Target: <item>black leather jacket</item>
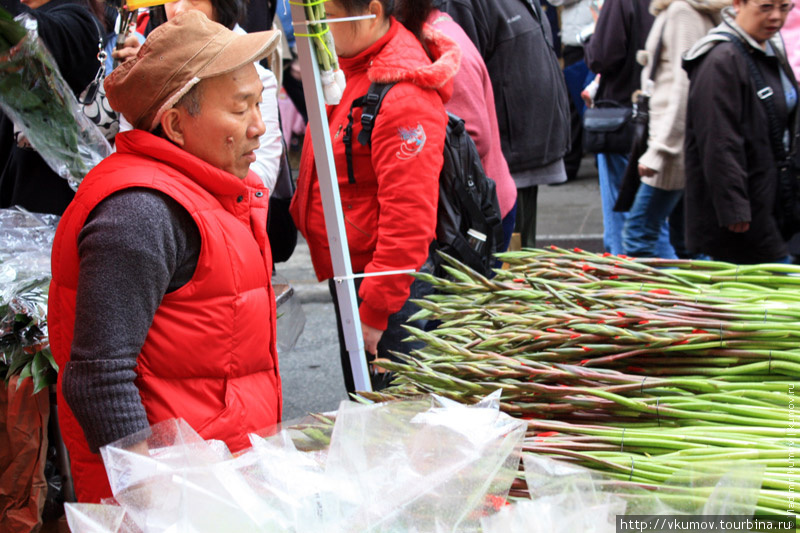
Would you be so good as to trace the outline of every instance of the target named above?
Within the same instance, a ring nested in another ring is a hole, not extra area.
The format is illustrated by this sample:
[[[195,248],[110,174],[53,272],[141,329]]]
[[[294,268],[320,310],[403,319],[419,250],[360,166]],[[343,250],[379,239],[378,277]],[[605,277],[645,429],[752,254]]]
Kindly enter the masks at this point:
[[[436,0],[435,5],[459,23],[475,44],[485,61],[492,83],[503,152],[512,173],[538,168],[561,159],[570,147],[570,117],[566,85],[552,43],[551,29],[538,0]]]

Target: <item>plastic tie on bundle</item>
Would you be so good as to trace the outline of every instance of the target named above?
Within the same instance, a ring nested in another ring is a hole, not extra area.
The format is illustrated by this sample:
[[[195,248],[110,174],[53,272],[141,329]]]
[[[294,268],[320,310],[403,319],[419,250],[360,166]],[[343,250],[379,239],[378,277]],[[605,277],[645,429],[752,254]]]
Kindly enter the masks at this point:
[[[295,33],[294,36],[296,37],[315,38],[319,40],[329,57],[333,60],[334,56],[322,38],[326,34],[329,32],[329,27],[326,26],[322,31],[314,33]],[[324,20],[312,22],[315,24],[322,24],[327,22]]]

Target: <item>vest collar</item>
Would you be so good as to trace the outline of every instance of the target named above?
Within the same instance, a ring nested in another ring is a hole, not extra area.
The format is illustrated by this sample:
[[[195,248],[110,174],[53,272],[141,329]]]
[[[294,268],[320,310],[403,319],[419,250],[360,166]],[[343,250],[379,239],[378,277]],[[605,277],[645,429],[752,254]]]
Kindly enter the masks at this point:
[[[117,135],[115,142],[117,152],[121,154],[131,154],[156,160],[174,168],[216,197],[221,197],[246,195],[248,187],[263,188],[260,184],[260,179],[251,171],[243,181],[236,176],[211,165],[162,138],[140,129],[135,129]]]

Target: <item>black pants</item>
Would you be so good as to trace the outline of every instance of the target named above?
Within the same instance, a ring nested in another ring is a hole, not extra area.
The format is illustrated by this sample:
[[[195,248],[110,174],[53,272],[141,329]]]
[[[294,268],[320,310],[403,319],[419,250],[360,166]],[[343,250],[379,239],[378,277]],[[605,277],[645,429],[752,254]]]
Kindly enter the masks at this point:
[[[413,350],[420,349],[425,346],[422,341],[403,342],[409,336],[408,332],[402,327],[404,323],[420,329],[425,329],[426,324],[424,320],[408,322],[408,318],[421,309],[409,300],[422,298],[432,292],[431,285],[416,279],[411,286],[409,298],[400,310],[389,317],[387,328],[384,332],[378,344],[378,358],[400,360],[389,352],[408,354]],[[341,364],[346,390],[350,393],[356,392],[350,360],[350,355],[346,347],[341,314],[336,289],[337,283],[333,280],[329,280],[329,289],[333,300],[337,323],[337,331],[339,340]],[[391,375],[387,373],[370,373],[373,390],[379,390],[388,386]],[[357,293],[364,278],[355,278],[355,289]],[[368,361],[372,360],[372,356],[367,354]],[[431,270],[424,265],[423,270]],[[361,303],[360,297],[357,303]]]
[[[564,157],[565,168],[568,180],[576,179],[583,155],[582,140],[582,118],[571,97],[569,98],[570,121],[571,131],[571,146],[570,150]],[[584,47],[565,45],[563,51],[564,66],[568,66],[583,59],[584,55]]]
[[[517,189],[517,208],[515,224],[515,232],[521,233],[521,246],[524,248],[536,248],[537,209],[538,195],[538,186],[531,186]]]

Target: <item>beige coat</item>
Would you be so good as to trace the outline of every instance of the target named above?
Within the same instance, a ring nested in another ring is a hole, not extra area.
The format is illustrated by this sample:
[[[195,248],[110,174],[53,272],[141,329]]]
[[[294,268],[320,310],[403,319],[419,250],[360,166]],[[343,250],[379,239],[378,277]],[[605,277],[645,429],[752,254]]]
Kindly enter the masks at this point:
[[[654,177],[642,177],[642,182],[661,189],[676,190],[684,188],[685,182],[683,151],[689,81],[686,73],[682,67],[682,55],[720,21],[719,11],[725,6],[730,4],[730,0],[653,0],[649,9],[656,17],[646,43],[646,49],[638,54],[637,58],[645,66],[642,73],[642,86],[644,90],[648,87],[651,68],[650,64],[663,30],[662,50],[650,101],[650,116],[648,149],[639,160],[641,164],[657,171]]]

